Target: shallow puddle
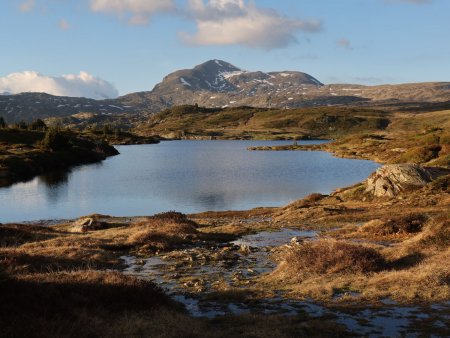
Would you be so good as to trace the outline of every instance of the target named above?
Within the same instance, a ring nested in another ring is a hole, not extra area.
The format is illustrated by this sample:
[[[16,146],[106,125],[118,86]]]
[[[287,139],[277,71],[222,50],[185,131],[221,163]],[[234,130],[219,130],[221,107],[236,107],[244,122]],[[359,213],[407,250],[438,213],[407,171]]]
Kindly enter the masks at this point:
[[[153,281],[175,300],[184,304],[189,313],[194,316],[211,318],[232,314],[237,315],[250,313],[294,315],[308,314],[313,317],[334,317],[338,323],[342,324],[355,334],[373,337],[396,336],[406,335],[411,336],[419,336],[421,332],[415,332],[409,326],[420,327],[419,322],[432,320],[431,327],[439,329],[448,324],[448,315],[450,311],[450,303],[436,304],[426,308],[412,307],[402,307],[388,299],[383,300],[384,307],[345,311],[328,308],[312,301],[300,301],[286,298],[281,292],[271,298],[259,298],[252,294],[252,286],[256,277],[273,270],[276,265],[270,258],[272,249],[279,246],[312,238],[318,234],[313,231],[303,231],[295,229],[282,229],[274,232],[267,231],[245,236],[235,241],[208,248],[200,247],[173,251],[167,254],[144,259],[128,256],[122,257],[127,267],[123,272],[137,277]],[[359,297],[358,293],[350,296]]]

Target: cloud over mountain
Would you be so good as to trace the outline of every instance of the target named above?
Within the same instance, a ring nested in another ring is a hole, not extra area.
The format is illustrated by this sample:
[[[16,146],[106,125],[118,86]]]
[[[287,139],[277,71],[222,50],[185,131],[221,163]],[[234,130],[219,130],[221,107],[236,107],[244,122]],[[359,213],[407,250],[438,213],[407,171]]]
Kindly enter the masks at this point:
[[[97,99],[114,98],[118,96],[118,92],[114,86],[108,82],[99,78],[93,76],[85,72],[81,72],[77,75],[63,75],[58,77],[46,76],[34,71],[25,71],[18,73],[13,73],[0,78],[0,93],[8,93],[15,94],[25,92],[42,92],[59,96],[84,97]]]
[[[316,32],[322,29],[321,21],[293,19],[283,16],[274,10],[260,8],[253,2],[246,2],[243,0],[210,0],[205,3],[203,0],[189,0],[188,5],[189,17],[195,21],[197,30],[195,34],[191,34],[184,32],[180,33],[181,38],[187,43],[193,45],[244,45],[248,47],[268,49],[285,47],[291,43],[296,41],[295,35],[298,31],[309,32]]]

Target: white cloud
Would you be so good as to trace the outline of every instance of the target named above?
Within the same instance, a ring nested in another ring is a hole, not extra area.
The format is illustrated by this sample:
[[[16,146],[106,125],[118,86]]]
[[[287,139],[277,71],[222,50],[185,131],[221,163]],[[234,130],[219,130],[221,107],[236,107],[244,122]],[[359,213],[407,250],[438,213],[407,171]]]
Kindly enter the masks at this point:
[[[130,24],[147,24],[151,16],[157,12],[170,11],[175,8],[175,4],[174,0],[90,0],[90,7],[92,11],[113,14],[115,14],[122,18],[126,18]]]
[[[320,21],[312,20],[313,21],[293,19],[281,15],[274,10],[268,9],[263,9],[256,6],[254,2],[246,2],[243,0],[210,0],[205,4],[203,0],[189,0],[188,4],[190,17],[196,22],[197,31],[194,35],[184,32],[179,33],[181,37],[187,44],[198,45],[231,45],[235,44],[268,49],[284,47],[291,43],[296,41],[295,33],[299,31],[308,32],[316,32],[322,30],[322,25]]]
[[[23,2],[19,5],[19,7],[20,11],[24,12],[28,12],[32,10],[34,8],[35,4],[35,0],[27,0]]]
[[[77,75],[64,75],[56,77],[46,76],[34,71],[24,71],[26,72],[14,73],[0,78],[0,93],[6,93],[15,94],[25,92],[43,92],[54,95],[60,96],[83,97],[98,99],[113,98],[118,96],[118,92],[114,86],[106,81],[91,75],[85,72],[81,72]]]

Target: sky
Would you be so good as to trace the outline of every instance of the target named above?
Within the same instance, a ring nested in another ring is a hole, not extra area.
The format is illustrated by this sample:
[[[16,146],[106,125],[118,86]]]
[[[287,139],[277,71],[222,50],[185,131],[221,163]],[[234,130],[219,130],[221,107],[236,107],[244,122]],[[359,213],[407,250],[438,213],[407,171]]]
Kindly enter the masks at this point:
[[[306,72],[324,83],[356,83],[370,85],[394,83],[437,81],[450,81],[450,0],[188,0],[0,0],[0,93],[14,93],[30,91],[48,92],[57,95],[80,96],[99,98],[116,96],[138,91],[149,91],[166,75],[178,69],[191,68],[210,59],[220,59],[246,70],[278,71],[287,70]]]

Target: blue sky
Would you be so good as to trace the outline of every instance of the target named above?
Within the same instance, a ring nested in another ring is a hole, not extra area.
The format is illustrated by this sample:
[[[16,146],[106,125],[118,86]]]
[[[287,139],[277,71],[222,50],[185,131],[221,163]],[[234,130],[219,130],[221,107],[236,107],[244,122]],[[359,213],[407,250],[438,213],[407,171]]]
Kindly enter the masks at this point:
[[[45,76],[50,76],[53,82],[49,87],[59,86],[62,74],[75,74],[76,85],[98,81],[88,90],[110,84],[99,79],[107,80],[122,95],[130,92],[149,90],[167,74],[180,68],[190,68],[209,59],[221,59],[248,70],[296,70],[309,73],[325,83],[351,83],[372,84],[435,81],[450,81],[450,1],[446,0],[253,0],[3,0],[0,4],[0,36],[2,43],[0,54],[0,91],[3,82],[3,91],[27,91],[31,75],[8,77],[12,73],[31,71],[43,74],[34,76],[33,80],[46,90]],[[110,95],[114,96],[114,90],[108,87]],[[86,76],[80,76],[80,71],[87,72]]]

